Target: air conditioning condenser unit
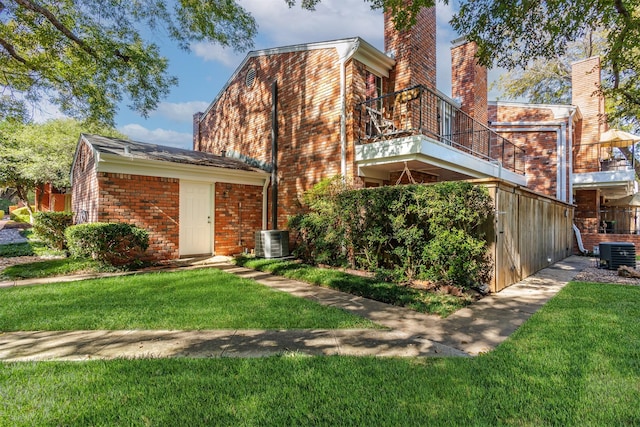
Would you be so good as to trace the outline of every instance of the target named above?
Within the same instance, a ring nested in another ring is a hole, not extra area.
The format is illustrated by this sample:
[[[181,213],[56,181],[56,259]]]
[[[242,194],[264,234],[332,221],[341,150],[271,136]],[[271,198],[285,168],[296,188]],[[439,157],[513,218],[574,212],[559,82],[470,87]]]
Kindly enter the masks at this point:
[[[266,258],[277,258],[289,256],[289,232],[286,230],[263,230],[256,232],[255,237],[256,242],[255,251],[257,257]]]

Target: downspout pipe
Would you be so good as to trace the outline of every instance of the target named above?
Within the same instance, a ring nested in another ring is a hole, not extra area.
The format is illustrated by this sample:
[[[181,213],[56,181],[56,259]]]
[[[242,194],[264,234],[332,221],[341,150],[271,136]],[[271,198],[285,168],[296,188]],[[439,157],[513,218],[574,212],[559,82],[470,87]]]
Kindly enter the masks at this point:
[[[272,165],[271,179],[272,191],[272,214],[271,229],[277,230],[278,226],[277,220],[278,218],[278,181],[277,177],[278,169],[277,165],[278,151],[278,111],[277,107],[278,97],[278,84],[276,79],[272,84],[272,98],[271,119],[272,123],[271,130],[271,138],[272,142],[271,153],[272,157],[271,161]]]
[[[574,224],[572,224],[573,228],[576,238],[579,250],[584,255],[585,255],[589,252],[584,248],[583,242],[581,237],[581,233],[578,227]]]

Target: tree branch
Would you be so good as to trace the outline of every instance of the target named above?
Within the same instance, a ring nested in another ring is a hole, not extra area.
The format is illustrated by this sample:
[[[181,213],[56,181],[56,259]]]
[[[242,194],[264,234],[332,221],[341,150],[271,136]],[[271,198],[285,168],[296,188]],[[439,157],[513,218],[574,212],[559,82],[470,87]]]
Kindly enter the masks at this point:
[[[29,0],[14,0],[18,4],[27,9],[42,15],[57,29],[69,39],[78,45],[84,51],[97,59],[97,55],[94,49],[77,36],[61,22],[57,19],[53,13],[44,7]]]
[[[1,46],[6,50],[8,54],[16,60],[22,63],[23,64],[27,65],[27,60],[20,56],[16,51],[12,44],[2,38],[0,38],[0,46]]]

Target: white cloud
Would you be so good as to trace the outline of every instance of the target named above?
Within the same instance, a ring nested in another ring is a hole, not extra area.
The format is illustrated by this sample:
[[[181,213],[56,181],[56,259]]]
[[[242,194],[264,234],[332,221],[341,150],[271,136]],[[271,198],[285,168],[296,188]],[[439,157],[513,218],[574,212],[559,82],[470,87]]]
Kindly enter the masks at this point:
[[[128,124],[117,129],[126,135],[131,139],[137,141],[188,149],[192,148],[192,135],[189,133],[185,133],[158,128],[151,130],[144,127],[138,124]]]
[[[378,47],[382,48],[383,32],[383,19],[381,10],[371,10],[370,3],[360,0],[323,0],[317,6],[315,11],[308,11],[301,8],[299,4],[289,9],[283,1],[274,5],[274,1],[254,0],[241,0],[238,2],[253,15],[258,24],[260,34],[268,45],[258,47],[263,48],[302,43],[313,42],[359,36]]]
[[[195,55],[202,58],[206,61],[218,62],[227,67],[233,68],[239,64],[244,56],[243,54],[236,52],[232,49],[211,43],[199,42],[192,45],[191,49]]]
[[[203,111],[208,107],[209,103],[204,101],[190,101],[179,103],[161,102],[156,110],[150,114],[153,116],[160,116],[171,120],[171,121],[183,123],[192,123],[194,113]]]

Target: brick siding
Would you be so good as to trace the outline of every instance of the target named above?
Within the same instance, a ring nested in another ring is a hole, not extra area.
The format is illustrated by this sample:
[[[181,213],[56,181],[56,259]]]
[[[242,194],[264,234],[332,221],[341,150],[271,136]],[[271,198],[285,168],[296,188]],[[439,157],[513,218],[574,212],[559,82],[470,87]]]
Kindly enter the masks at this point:
[[[73,183],[72,190],[72,211],[74,215],[74,222],[96,222],[98,217],[98,206],[99,200],[98,181],[95,172],[95,161],[92,150],[83,140],[78,146],[74,166],[72,179]]]
[[[215,183],[215,221],[214,246],[216,255],[232,255],[255,249],[255,232],[262,229],[262,187],[224,183]]]
[[[158,260],[178,258],[179,232],[179,179],[169,178],[99,172],[97,176],[99,189],[99,211],[97,221],[102,222],[123,222],[135,225],[148,231],[150,239],[150,245],[147,254],[149,258]]]
[[[435,7],[421,9],[418,15],[416,24],[410,29],[403,31],[396,31],[390,12],[386,12],[384,16],[384,48],[387,53],[392,53],[396,60],[396,65],[390,76],[391,86],[391,92],[404,89],[419,84],[424,85],[432,89],[436,89],[436,12]]]
[[[475,56],[477,52],[477,44],[473,42],[463,42],[451,48],[452,90],[452,97],[461,102],[461,110],[482,124],[486,125],[488,120],[488,104],[487,71],[486,67],[479,65]]]
[[[324,178],[340,174],[340,125],[341,121],[340,100],[340,67],[336,50],[327,48],[307,51],[276,54],[250,58],[243,68],[200,122],[200,139],[195,145],[204,151],[219,155],[225,150],[229,153],[235,152],[252,159],[271,164],[271,128],[272,82],[278,80],[278,184],[279,190],[278,223],[276,227],[269,223],[270,228],[286,228],[287,216],[298,211],[301,194]],[[248,72],[253,69],[257,74],[251,87],[246,87],[245,80]],[[347,163],[353,164],[352,157]]]

